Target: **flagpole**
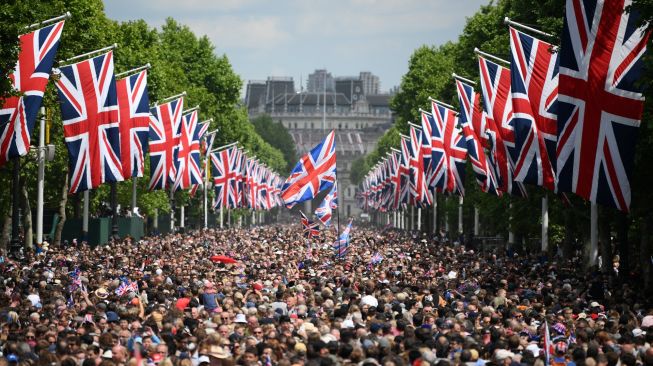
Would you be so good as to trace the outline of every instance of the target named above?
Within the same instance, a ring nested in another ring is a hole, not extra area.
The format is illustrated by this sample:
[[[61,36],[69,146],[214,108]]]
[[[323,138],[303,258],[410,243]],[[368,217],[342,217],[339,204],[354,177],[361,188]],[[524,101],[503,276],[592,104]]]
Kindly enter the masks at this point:
[[[71,17],[71,14],[68,10],[65,14],[49,19],[36,23],[26,26],[25,29],[30,30],[37,27],[56,22],[60,20],[62,20],[67,19]]]
[[[507,15],[504,19],[504,23],[508,25],[516,28],[520,28],[534,33],[548,37],[553,37],[553,35],[537,29],[512,21]]]
[[[548,228],[549,224],[548,205],[548,196],[545,191],[544,197],[542,197],[541,208],[542,212],[541,243],[541,248],[542,252],[546,252],[548,249]]]
[[[133,214],[136,214],[137,200],[137,181],[138,177],[132,177],[132,183],[131,202],[131,209]]]
[[[481,56],[483,56],[497,62],[499,62],[510,65],[510,62],[506,60],[490,54],[482,51],[480,49],[476,48],[475,47],[474,52],[477,54]]]
[[[205,157],[204,183],[203,192],[204,221],[204,229],[208,229],[208,184],[209,166],[210,150],[213,146],[207,146],[207,149]],[[210,136],[218,132],[218,129],[207,133],[206,136],[206,140]],[[209,123],[213,121],[213,118],[211,118],[201,123]]]
[[[45,107],[41,107],[41,113],[39,133],[38,162],[37,198],[37,231],[36,240],[37,244],[41,244],[43,241],[43,217],[44,195],[44,180],[45,158],[45,120],[46,118]]]
[[[85,190],[83,193],[83,206],[82,229],[82,240],[88,240],[88,231],[89,209],[89,190]]]
[[[119,73],[115,75],[115,78],[117,78],[131,74],[133,74],[140,71],[150,69],[152,64],[148,63],[147,64],[136,68]]]
[[[111,45],[97,50],[92,51],[66,59],[64,63],[61,64],[62,66],[67,64],[72,61],[76,60],[89,56],[112,50],[118,47],[118,43],[115,43]]]

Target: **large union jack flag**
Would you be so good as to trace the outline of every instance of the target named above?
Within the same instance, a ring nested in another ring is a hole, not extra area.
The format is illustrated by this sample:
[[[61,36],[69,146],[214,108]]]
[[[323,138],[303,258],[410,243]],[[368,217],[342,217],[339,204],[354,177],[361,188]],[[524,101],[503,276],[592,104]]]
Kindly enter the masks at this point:
[[[148,150],[149,120],[150,122],[149,99],[147,85],[147,69],[135,74],[116,81],[116,86],[119,110],[119,128],[121,140],[121,155],[122,173],[124,178],[135,177],[142,177],[144,169],[144,156]]]
[[[442,193],[444,190],[444,185],[446,170],[446,161],[443,136],[443,129],[436,119],[433,114],[422,110],[421,113],[421,122],[423,135],[422,138],[429,138],[428,150],[423,148],[423,154],[429,156],[430,166],[430,175],[427,177],[429,189],[436,189]]]
[[[410,128],[410,166],[411,180],[410,184],[411,190],[411,194],[414,198],[414,204],[419,207],[426,205],[430,205],[433,200],[429,191],[425,177],[421,145],[421,141],[422,135],[421,130],[411,125]]]
[[[338,205],[337,198],[337,182],[333,184],[333,185],[329,193],[325,197],[320,205],[315,211],[315,215],[318,219],[321,222],[327,227],[331,226],[332,210],[337,209]]]
[[[231,147],[220,151],[211,153],[212,173],[215,192],[214,208],[221,207],[231,209],[238,207],[238,201],[235,188],[236,184],[236,173],[235,169],[237,165],[237,147]]]
[[[112,51],[104,54],[60,69],[61,78],[56,83],[60,100],[65,139],[69,154],[70,176],[70,194],[95,188],[106,182],[115,182],[123,180],[120,156],[120,143],[118,110]]]
[[[177,131],[179,131],[182,115],[184,101],[183,97],[181,97],[157,106],[150,109],[149,138],[150,160],[150,181],[149,190],[166,189],[169,185],[169,183],[174,182],[175,172],[175,158],[178,139]]]
[[[194,110],[191,112],[183,115],[180,127],[180,135],[176,159],[177,173],[176,179],[174,185],[175,190],[191,188],[192,185],[201,183],[202,178],[200,160],[200,148],[198,124],[198,111]]]
[[[457,194],[463,196],[464,194],[464,188],[465,168],[467,156],[466,140],[464,138],[463,133],[458,124],[458,119],[455,111],[440,104],[432,100],[432,108],[436,123],[442,126],[442,135],[444,154],[446,160],[445,165],[445,182],[446,192]]]
[[[480,103],[480,98],[471,85],[457,79],[456,84],[460,107],[459,121],[467,144],[467,149],[477,181],[483,192],[499,195],[502,193],[498,190],[498,185],[496,173],[494,165],[485,152],[485,147],[483,141],[487,141],[485,127],[487,123],[485,113],[481,110]]]
[[[515,150],[515,142],[514,129],[512,123],[513,118],[512,103],[510,96],[510,71],[483,57],[479,57],[480,81],[485,111],[488,116],[487,123],[487,129],[492,147],[493,159],[496,163],[500,184],[500,189],[504,192],[517,196],[527,196],[522,183],[514,181]]]
[[[515,165],[515,180],[526,183],[542,186],[550,190],[555,190],[555,150],[557,135],[558,56],[553,53],[552,45],[531,36],[518,31],[511,27],[510,32],[511,54],[511,91],[513,110],[513,123],[515,130],[516,158]]]
[[[295,204],[312,199],[321,191],[330,188],[336,180],[336,163],[335,140],[335,132],[331,131],[324,140],[314,147],[310,152],[303,156],[294,168],[285,182],[281,192],[281,196],[286,206],[291,209]]]
[[[26,155],[30,147],[30,137],[34,127],[37,115],[52,69],[64,23],[62,21],[20,36],[19,41],[21,48],[14,71],[9,75],[13,88],[23,95],[8,98],[0,102],[0,166],[4,165],[8,160],[14,157]]]
[[[401,159],[399,168],[401,188],[399,201],[400,205],[403,204],[412,204],[413,201],[410,192],[410,158],[411,154],[410,139],[401,137]]]
[[[649,34],[637,26],[636,16],[633,12],[625,13],[624,9],[632,2],[620,0],[603,1],[591,0],[567,0],[566,11],[560,57],[560,66],[557,155],[558,190],[573,192],[590,201],[615,207],[627,213],[631,201],[630,178],[637,132],[641,119],[644,99],[637,85],[641,72],[642,60]]]

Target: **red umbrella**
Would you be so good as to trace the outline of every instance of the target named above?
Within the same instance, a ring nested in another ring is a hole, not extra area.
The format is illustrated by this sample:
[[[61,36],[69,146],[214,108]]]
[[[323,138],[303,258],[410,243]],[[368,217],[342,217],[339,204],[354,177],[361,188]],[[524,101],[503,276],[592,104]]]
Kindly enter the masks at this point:
[[[231,264],[237,263],[238,262],[234,259],[223,255],[214,255],[210,257],[210,260],[217,263],[218,262],[224,263]]]

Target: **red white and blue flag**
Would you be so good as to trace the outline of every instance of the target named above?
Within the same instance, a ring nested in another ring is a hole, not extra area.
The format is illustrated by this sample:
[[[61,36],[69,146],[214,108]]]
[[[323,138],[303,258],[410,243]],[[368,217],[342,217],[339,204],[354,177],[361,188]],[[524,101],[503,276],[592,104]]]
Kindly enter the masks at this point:
[[[341,233],[339,237],[333,244],[334,249],[336,258],[344,258],[349,250],[350,242],[350,234],[352,226],[353,219],[350,220],[345,230]]]
[[[567,0],[560,57],[557,162],[557,189],[563,192],[573,192],[590,201],[615,207],[628,213],[631,200],[630,178],[634,157],[637,133],[641,120],[644,98],[637,82],[641,75],[642,58],[650,34],[639,27],[634,9],[623,11],[633,2],[621,0],[604,1],[598,0]]]
[[[481,110],[480,103],[480,97],[474,90],[472,86],[462,81],[457,79],[456,84],[460,107],[459,121],[467,144],[467,149],[477,181],[483,192],[500,195],[496,172],[494,165],[486,153],[483,141],[487,140],[485,128],[487,122],[485,113]]]
[[[147,69],[116,81],[116,86],[119,111],[119,126],[121,145],[121,154],[122,172],[125,179],[132,177],[142,177],[144,169],[144,157],[148,150],[149,120],[150,122],[149,99],[147,85]]]
[[[400,190],[400,204],[412,204],[413,201],[410,192],[410,159],[411,153],[410,142],[409,138],[405,138],[401,137],[401,151],[400,174],[401,189]]]
[[[462,131],[458,125],[458,119],[455,111],[442,105],[432,101],[432,108],[436,123],[442,126],[442,136],[445,160],[445,191],[463,196],[464,194],[464,186],[465,170],[467,155],[466,141]]]
[[[491,140],[493,159],[496,163],[500,184],[500,189],[504,192],[517,196],[526,197],[526,192],[522,183],[514,181],[515,142],[514,129],[512,123],[513,118],[512,103],[510,88],[511,84],[509,70],[483,57],[479,57],[480,80],[485,110],[488,116],[487,123],[487,130]]]
[[[215,192],[215,197],[213,207],[218,209],[219,207],[232,209],[238,207],[238,204],[235,186],[236,186],[236,173],[234,169],[236,167],[237,147],[231,147],[217,152],[211,152],[211,158],[212,174]]]
[[[122,169],[120,157],[120,142],[118,108],[114,73],[113,52],[106,53],[78,63],[60,68],[60,77],[56,84],[61,105],[65,139],[69,154],[70,184],[70,194],[96,188],[102,183],[123,181]]]
[[[413,126],[410,126],[410,166],[411,180],[410,184],[411,190],[411,194],[414,199],[414,204],[419,207],[427,206],[431,204],[432,198],[425,178],[421,144],[422,135],[421,130]]]
[[[175,173],[175,158],[178,140],[177,132],[181,123],[184,99],[181,97],[157,106],[150,110],[151,115],[149,129],[150,171],[150,181],[149,190],[165,189],[174,181]]]
[[[301,222],[303,229],[303,234],[304,238],[310,239],[314,238],[318,238],[320,233],[319,227],[319,223],[313,221],[308,219],[304,213],[300,211],[301,218]]]
[[[443,128],[433,114],[426,111],[421,111],[422,139],[426,138],[429,140],[428,145],[428,149],[424,148],[425,144],[423,142],[423,155],[429,157],[430,167],[427,177],[427,181],[428,185],[431,190],[436,189],[442,193],[444,190],[444,184],[446,172],[446,158],[444,149]]]
[[[555,149],[557,137],[558,63],[557,53],[553,53],[552,45],[510,27],[511,55],[511,91],[513,110],[513,125],[515,129],[516,158],[515,165],[515,180],[544,187],[550,190],[555,190]]]
[[[61,21],[56,23],[23,35],[19,36],[20,50],[14,71],[9,75],[14,89],[23,95],[13,96],[3,100],[0,107],[0,166],[4,165],[10,158],[27,155],[30,148],[31,135],[47,83],[51,73],[65,21]]]
[[[182,122],[180,125],[180,135],[176,159],[177,173],[176,179],[174,185],[174,190],[184,189],[188,189],[195,184],[199,184],[202,180],[200,161],[200,144],[198,132],[198,111],[195,110],[182,116]]]
[[[284,184],[282,189],[281,196],[286,206],[290,208],[296,204],[308,200],[313,199],[319,192],[329,188],[333,185],[336,180],[336,163],[335,140],[335,132],[331,131],[324,140],[314,147],[310,152],[303,156],[294,168]]]
[[[338,195],[337,190],[337,182],[333,184],[333,185],[329,193],[325,197],[320,205],[315,211],[315,215],[318,219],[321,222],[327,227],[331,226],[332,211],[338,208],[338,204],[337,199]]]

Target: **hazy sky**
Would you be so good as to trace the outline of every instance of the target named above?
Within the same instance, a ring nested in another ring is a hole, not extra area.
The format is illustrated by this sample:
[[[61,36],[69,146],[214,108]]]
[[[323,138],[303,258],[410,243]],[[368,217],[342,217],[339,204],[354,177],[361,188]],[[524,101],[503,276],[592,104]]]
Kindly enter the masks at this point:
[[[462,30],[466,19],[489,0],[278,0],[274,1],[252,0],[104,0],[107,16],[117,20],[145,19],[150,25],[159,27],[169,15],[187,25],[197,34],[205,34],[212,40],[218,54],[226,54],[242,80],[263,80],[269,76],[293,76],[298,88],[300,75],[306,87],[306,76],[317,68],[326,68],[335,76],[356,76],[361,71],[370,71],[380,77],[382,91],[400,84],[401,76],[406,72],[408,60],[414,49],[424,44],[439,45],[449,40],[455,40]]]

